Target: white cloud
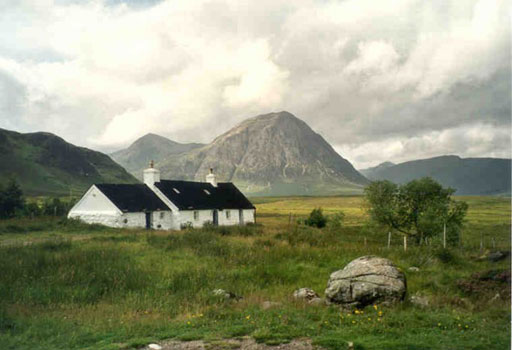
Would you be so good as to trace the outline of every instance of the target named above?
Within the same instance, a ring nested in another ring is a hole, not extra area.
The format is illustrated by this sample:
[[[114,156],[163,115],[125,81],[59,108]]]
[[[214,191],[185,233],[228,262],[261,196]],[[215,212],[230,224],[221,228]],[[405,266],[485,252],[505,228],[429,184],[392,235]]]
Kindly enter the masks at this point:
[[[380,141],[351,145],[341,145],[336,147],[337,151],[346,156],[359,169],[375,166],[384,161],[390,160],[396,163],[423,158],[454,154],[463,157],[495,157],[508,158],[512,157],[511,150],[510,130],[490,124],[480,122],[469,125],[464,125],[439,131],[425,133],[412,137],[396,137]]]
[[[482,137],[469,151],[464,143],[434,149],[438,152],[502,154],[502,130],[510,130],[510,105],[503,98],[510,100],[510,86],[497,81],[501,72],[510,71],[510,12],[505,1],[461,0],[425,2],[414,0],[400,0],[390,4],[368,0],[324,1],[316,0],[264,0],[256,2],[228,0],[163,1],[147,7],[137,7],[117,1],[113,6],[106,0],[77,1],[25,0],[8,2],[0,13],[0,88],[11,92],[12,98],[0,100],[0,126],[18,129],[52,131],[77,144],[104,149],[123,146],[147,132],[155,132],[178,140],[207,142],[243,118],[276,110],[288,110],[303,119],[360,164],[368,164],[390,159],[403,159],[412,148],[417,156],[431,154],[430,148],[421,149],[422,142],[430,145],[427,135],[457,139],[456,129],[462,125],[492,125],[490,129],[471,129]],[[468,130],[460,140],[469,140]]]

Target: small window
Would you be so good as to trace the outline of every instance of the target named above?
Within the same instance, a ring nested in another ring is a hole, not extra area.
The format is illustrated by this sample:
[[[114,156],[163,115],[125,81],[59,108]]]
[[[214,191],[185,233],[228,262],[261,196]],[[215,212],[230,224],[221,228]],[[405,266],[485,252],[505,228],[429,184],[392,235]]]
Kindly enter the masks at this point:
[[[212,194],[206,189],[204,189],[204,192],[208,195]]]
[[[178,194],[180,194],[180,191],[178,189],[174,188],[172,189]]]
[[[226,219],[230,219],[231,215],[231,214],[230,210],[227,210],[225,211]]]
[[[160,219],[164,219],[165,215],[165,213],[164,212],[160,212]]]
[[[123,220],[124,225],[125,224],[129,221],[125,218],[124,220]]]
[[[199,220],[199,211],[194,211],[194,219],[195,221]]]

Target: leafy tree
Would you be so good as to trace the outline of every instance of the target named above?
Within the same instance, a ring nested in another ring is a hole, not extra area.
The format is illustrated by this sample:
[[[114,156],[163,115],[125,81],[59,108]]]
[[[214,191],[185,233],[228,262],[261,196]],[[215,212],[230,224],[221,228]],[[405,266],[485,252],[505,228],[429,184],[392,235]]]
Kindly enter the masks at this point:
[[[377,181],[370,184],[365,190],[365,197],[371,219],[380,224],[414,238],[419,243],[423,242],[425,238],[434,236],[441,233],[446,225],[447,231],[452,242],[457,240],[468,208],[466,203],[452,200],[451,196],[455,191],[450,188],[444,188],[433,179],[427,177],[418,180],[414,180],[406,184],[399,186],[388,181]]]
[[[327,217],[323,215],[323,212],[321,208],[316,208],[310,213],[309,217],[305,220],[305,224],[308,226],[314,226],[312,227],[322,228],[326,226],[327,222]]]
[[[24,208],[24,204],[23,193],[21,189],[14,179],[11,179],[3,191],[0,187],[0,218],[9,218],[14,217],[18,213]]]

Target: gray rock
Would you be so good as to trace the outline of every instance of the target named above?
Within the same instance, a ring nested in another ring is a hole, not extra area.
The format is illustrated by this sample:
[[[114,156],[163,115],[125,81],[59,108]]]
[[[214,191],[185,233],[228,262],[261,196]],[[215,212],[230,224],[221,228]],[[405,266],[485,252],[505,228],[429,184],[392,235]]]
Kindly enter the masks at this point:
[[[333,272],[330,276],[325,293],[326,299],[328,303],[333,303],[348,307],[362,307],[372,304],[391,304],[404,300],[406,293],[406,281],[405,276],[390,260],[374,256],[364,256],[350,262],[344,269]]]
[[[301,288],[293,292],[293,297],[298,300],[303,300],[309,302],[314,299],[318,299],[320,298],[318,294],[313,290],[309,288]]]
[[[496,252],[492,252],[487,255],[487,260],[491,261],[492,262],[496,262],[504,259],[510,255],[510,252],[508,251],[494,251]]]
[[[270,309],[272,308],[276,308],[282,306],[282,303],[278,302],[269,301],[265,301],[261,304],[261,308],[264,310]]]
[[[216,289],[212,291],[212,295],[226,299],[232,299],[239,300],[243,298],[231,292],[227,291],[223,289]]]
[[[154,344],[149,344],[148,347],[149,349],[154,350],[161,350],[162,348],[162,346],[152,343]]]
[[[322,298],[317,297],[315,298],[314,298],[308,301],[309,304],[314,305],[325,305],[325,300]]]
[[[411,267],[409,267],[408,270],[412,272],[418,272],[421,270],[417,267],[413,266]]]
[[[413,295],[415,296],[411,296],[410,301],[413,305],[421,307],[425,307],[429,306],[429,299],[426,297],[418,295]]]

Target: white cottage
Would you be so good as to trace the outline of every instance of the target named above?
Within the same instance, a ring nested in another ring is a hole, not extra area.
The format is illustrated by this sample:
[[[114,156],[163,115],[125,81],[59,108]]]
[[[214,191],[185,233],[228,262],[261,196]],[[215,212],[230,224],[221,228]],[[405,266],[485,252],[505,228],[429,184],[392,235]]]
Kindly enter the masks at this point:
[[[87,223],[97,223],[112,227],[134,227],[160,229],[179,229],[185,226],[201,227],[207,222],[216,225],[239,225],[255,222],[255,208],[247,198],[231,183],[217,183],[216,177],[211,170],[206,178],[206,182],[200,182],[165,180],[160,180],[160,173],[151,163],[150,168],[144,170],[144,184],[94,184],[70,211],[67,217],[78,219]]]

